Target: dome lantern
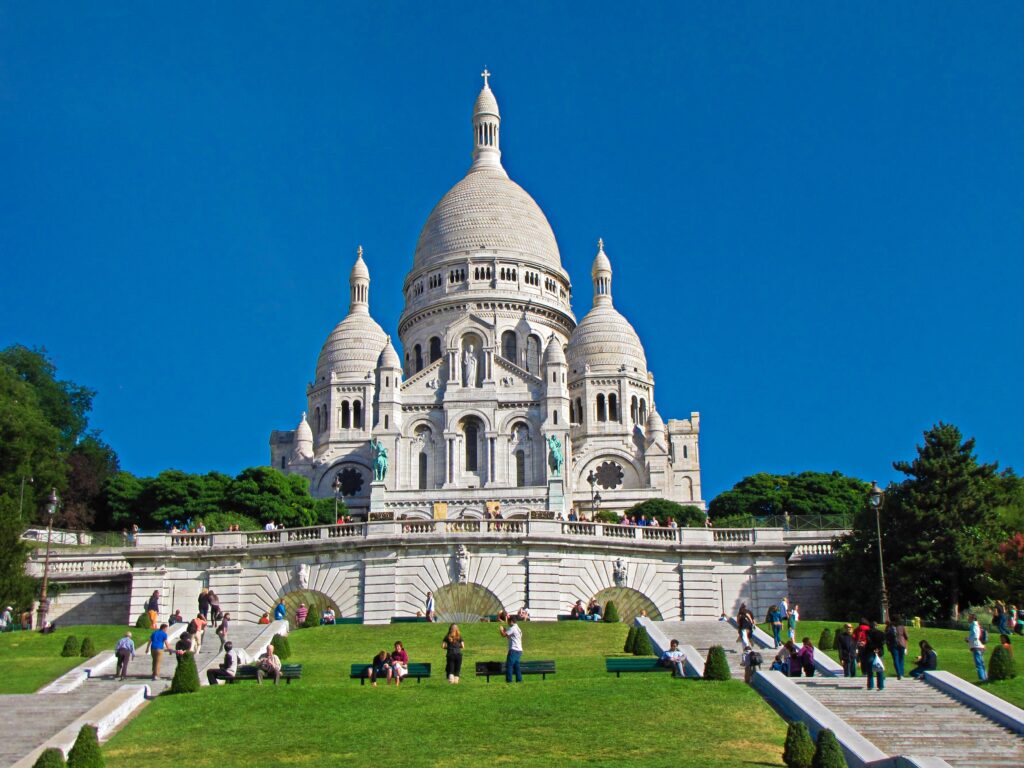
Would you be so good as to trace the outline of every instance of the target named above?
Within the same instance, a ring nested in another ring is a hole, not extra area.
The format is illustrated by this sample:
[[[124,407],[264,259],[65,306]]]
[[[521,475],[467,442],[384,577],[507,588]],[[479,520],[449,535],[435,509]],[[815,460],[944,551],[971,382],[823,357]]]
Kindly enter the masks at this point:
[[[592,266],[592,274],[594,289],[594,304],[612,304],[611,289],[612,270],[610,261],[604,251],[603,238],[599,238],[598,243],[599,249]]]
[[[495,96],[489,86],[489,78],[492,74],[485,68],[481,75],[484,79],[484,85],[474,105],[473,122],[474,138],[473,169],[484,167],[492,167],[501,168],[500,137],[500,114]]]
[[[358,312],[368,314],[368,295],[370,278],[368,269],[363,259],[363,249],[361,245],[357,249],[357,259],[351,271],[349,280],[350,288],[350,314]]]

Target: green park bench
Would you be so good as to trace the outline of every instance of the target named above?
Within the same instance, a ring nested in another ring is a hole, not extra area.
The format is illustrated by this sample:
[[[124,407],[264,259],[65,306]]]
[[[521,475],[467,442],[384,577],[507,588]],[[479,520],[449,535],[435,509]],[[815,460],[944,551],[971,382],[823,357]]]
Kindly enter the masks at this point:
[[[408,673],[404,678],[415,678],[418,684],[423,678],[430,678],[431,674],[431,663],[410,663],[408,666]],[[361,687],[369,677],[369,672],[372,667],[370,664],[351,664],[350,679],[360,679]]]
[[[393,616],[389,622],[393,624],[426,622],[427,618],[423,616]]]
[[[546,674],[556,674],[555,660],[538,660],[536,661],[524,661],[520,663],[520,670],[522,675],[542,675],[542,680],[546,680]],[[490,661],[486,662],[477,662],[475,666],[476,670],[476,676],[484,676],[489,684],[490,676],[504,677],[506,672],[506,663],[498,661]]]
[[[257,680],[257,667],[254,665],[244,665],[239,667],[234,678],[227,678],[225,682],[229,683],[245,680]],[[281,670],[281,679],[288,684],[294,679],[296,680],[301,679],[302,668],[302,664],[283,664]]]
[[[346,617],[342,618],[340,617],[335,619],[334,625],[359,625],[363,624],[363,619],[360,617]]]
[[[659,658],[655,657],[606,657],[606,673],[616,672],[616,677],[620,677],[622,672],[671,672],[672,668],[662,664]]]

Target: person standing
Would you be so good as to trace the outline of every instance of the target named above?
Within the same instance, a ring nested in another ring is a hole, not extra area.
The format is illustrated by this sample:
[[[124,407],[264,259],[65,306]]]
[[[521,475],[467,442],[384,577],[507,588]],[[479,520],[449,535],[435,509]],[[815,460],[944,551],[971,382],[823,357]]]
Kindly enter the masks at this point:
[[[851,624],[846,624],[840,634],[838,641],[838,648],[840,660],[843,666],[844,676],[852,678],[857,676],[857,644],[852,632],[853,628]]]
[[[781,636],[783,616],[777,605],[772,605],[769,610],[767,618],[771,626],[774,640],[774,648],[778,648],[782,645]]]
[[[509,615],[507,620],[509,625],[508,629],[500,626],[500,633],[508,642],[508,650],[506,660],[506,682],[511,684],[514,674],[516,683],[522,683],[522,676],[520,665],[523,649],[521,629],[517,625],[517,616]]]
[[[277,604],[274,610],[274,619],[279,621],[285,619],[287,614],[286,607],[282,598]]]
[[[12,606],[7,606],[0,617],[0,632],[4,632],[13,629],[13,610]]]
[[[743,651],[741,661],[744,671],[744,681],[749,684],[759,669],[762,662],[760,653],[753,650],[751,646],[746,646]]]
[[[220,624],[216,630],[216,634],[220,640],[221,645],[219,650],[224,650],[228,636],[230,614],[224,613]]]
[[[969,614],[969,634],[966,640],[973,656],[975,665],[979,680],[983,682],[987,679],[984,657],[985,645],[985,636],[975,614]]]
[[[868,670],[867,689],[871,691],[874,679],[877,679],[877,688],[879,691],[884,690],[885,682],[885,667],[881,657],[879,648],[875,648],[872,652]]]
[[[211,614],[211,620],[215,622],[220,620],[221,616],[221,608],[219,596],[211,588],[208,592],[209,606]]]
[[[159,590],[154,590],[145,607],[150,623],[152,629],[157,629],[157,625],[159,613]]]
[[[446,674],[449,684],[458,684],[460,676],[465,645],[457,624],[451,624],[442,644],[442,648],[446,651]]]
[[[309,610],[305,603],[300,603],[299,607],[296,610],[296,625],[300,627],[304,624],[308,616]]]
[[[152,633],[147,644],[149,652],[152,658],[152,680],[156,680],[159,678],[161,661],[163,655],[167,648],[168,636],[166,630],[168,624],[162,624],[159,628]]]
[[[905,656],[909,640],[908,634],[901,617],[893,616],[890,621],[885,631],[886,645],[893,660],[894,671],[898,680],[901,680],[905,673]]]
[[[428,622],[432,622],[436,621],[436,605],[434,597],[431,591],[428,591],[426,595],[425,606],[425,617]]]
[[[126,679],[128,671],[129,661],[134,659],[135,655],[135,648],[131,632],[127,631],[124,637],[119,640],[115,647],[115,655],[117,662],[116,676],[122,681]]]
[[[209,590],[207,588],[203,588],[200,593],[198,599],[198,613],[205,619],[209,617],[210,605]]]
[[[788,636],[789,640],[795,643],[796,632],[799,619],[799,604],[794,604],[788,613]]]

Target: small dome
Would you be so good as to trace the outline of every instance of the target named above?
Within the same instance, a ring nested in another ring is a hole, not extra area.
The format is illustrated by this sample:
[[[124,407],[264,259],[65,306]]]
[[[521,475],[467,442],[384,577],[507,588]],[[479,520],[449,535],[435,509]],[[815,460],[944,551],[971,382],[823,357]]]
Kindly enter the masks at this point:
[[[392,368],[401,369],[401,361],[391,342],[391,337],[388,336],[383,350],[380,355],[379,364],[381,368]]]
[[[657,410],[652,410],[649,415],[646,428],[649,435],[652,435],[656,433],[665,433],[665,425]]]
[[[307,459],[312,458],[313,454],[313,438],[312,431],[308,423],[306,413],[302,412],[302,417],[295,431],[295,437],[294,456]]]
[[[644,350],[638,335],[629,322],[609,303],[596,305],[581,321],[572,334],[569,341],[567,360],[571,374],[583,374],[588,364],[593,372],[612,373],[624,371],[646,377],[646,359]]]
[[[354,312],[345,317],[329,335],[323,346],[318,359],[316,371],[316,381],[329,380],[331,372],[351,378],[365,378],[367,374],[375,370],[387,339],[385,332],[367,313]]]
[[[552,334],[549,339],[544,355],[543,361],[544,365],[558,364],[565,365],[566,359],[561,344],[556,336]]]
[[[363,249],[360,245],[357,251],[357,258],[350,273],[350,281],[361,280],[369,281],[370,277],[368,268],[363,258]]]
[[[492,115],[499,118],[500,116],[497,100],[489,86],[485,85],[480,92],[475,102],[473,111],[474,117],[480,115]]]

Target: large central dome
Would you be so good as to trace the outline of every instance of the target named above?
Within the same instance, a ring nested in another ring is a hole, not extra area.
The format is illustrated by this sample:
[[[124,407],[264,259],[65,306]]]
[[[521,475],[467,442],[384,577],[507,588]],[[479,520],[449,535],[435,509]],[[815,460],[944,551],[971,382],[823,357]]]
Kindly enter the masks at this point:
[[[472,251],[496,249],[534,258],[553,270],[562,271],[557,243],[553,232],[542,210],[527,192],[509,178],[499,165],[475,167],[442,198],[428,218],[419,238],[414,257],[414,268],[421,268],[456,254]]]

